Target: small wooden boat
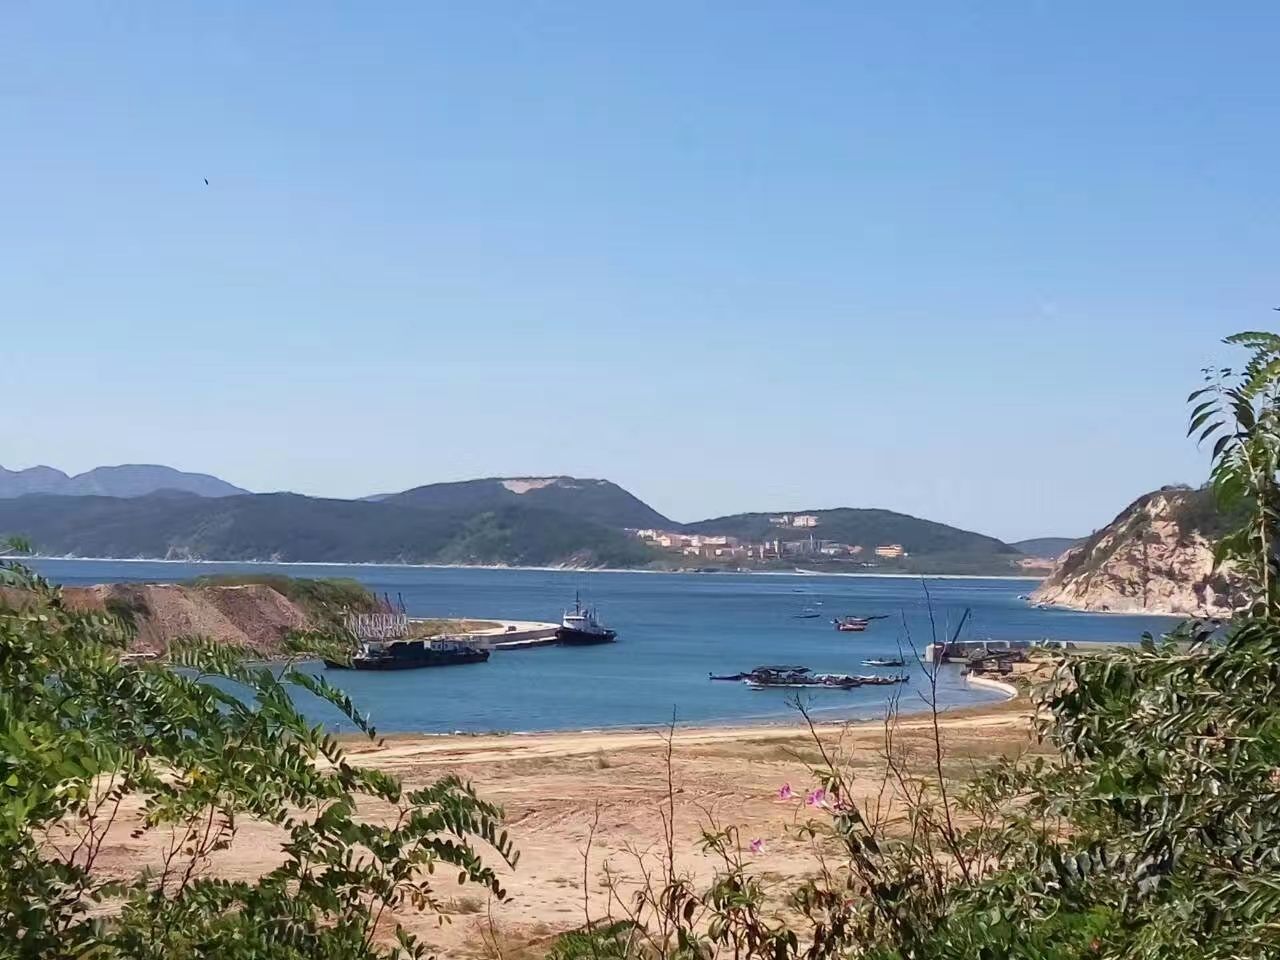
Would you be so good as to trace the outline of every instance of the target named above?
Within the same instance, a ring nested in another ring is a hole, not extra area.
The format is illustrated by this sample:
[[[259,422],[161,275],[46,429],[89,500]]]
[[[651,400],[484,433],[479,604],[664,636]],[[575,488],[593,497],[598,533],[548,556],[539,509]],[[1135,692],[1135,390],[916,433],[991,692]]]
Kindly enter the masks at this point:
[[[853,617],[844,617],[842,618],[834,618],[832,621],[835,629],[840,632],[862,632],[866,630],[869,625],[869,621],[865,619]]]
[[[861,662],[867,666],[892,667],[904,667],[904,660],[901,658],[873,658],[869,659],[865,659]]]
[[[857,678],[862,685],[885,686],[908,682],[908,677],[904,674],[898,674],[894,675],[859,675]]]

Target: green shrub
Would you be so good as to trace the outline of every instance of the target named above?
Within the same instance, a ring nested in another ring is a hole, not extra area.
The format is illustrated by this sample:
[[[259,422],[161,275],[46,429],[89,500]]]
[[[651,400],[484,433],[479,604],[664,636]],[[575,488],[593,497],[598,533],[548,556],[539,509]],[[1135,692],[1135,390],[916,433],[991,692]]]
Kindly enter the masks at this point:
[[[547,960],[627,960],[633,956],[635,924],[629,921],[619,921],[567,932],[556,938],[547,956]]]
[[[13,561],[2,561],[0,582],[25,598],[21,609],[0,605],[0,874],[0,956],[35,958],[89,957],[182,960],[199,957],[353,960],[361,958],[426,955],[423,946],[407,931],[377,928],[385,910],[438,909],[436,875],[481,885],[501,898],[502,886],[477,849],[482,844],[511,865],[517,856],[499,825],[501,812],[453,776],[410,792],[392,775],[351,764],[339,743],[296,710],[289,692],[304,691],[327,701],[371,738],[376,735],[343,693],[304,671],[248,666],[234,649],[198,641],[175,645],[169,665],[121,662],[130,629],[119,618],[66,608],[59,591]],[[173,839],[162,873],[116,865],[108,875],[99,862],[104,840],[122,805],[141,805],[138,839],[154,832]],[[256,879],[222,880],[208,873],[209,860],[254,821],[280,830],[278,864]],[[367,821],[359,810],[386,810],[386,820]],[[313,647],[294,654],[331,652],[313,637]]]
[[[302,578],[270,573],[218,574],[199,577],[190,582],[195,587],[227,587],[251,585],[268,586],[316,616],[341,612],[372,612],[378,603],[376,596],[360,582],[349,578]]]

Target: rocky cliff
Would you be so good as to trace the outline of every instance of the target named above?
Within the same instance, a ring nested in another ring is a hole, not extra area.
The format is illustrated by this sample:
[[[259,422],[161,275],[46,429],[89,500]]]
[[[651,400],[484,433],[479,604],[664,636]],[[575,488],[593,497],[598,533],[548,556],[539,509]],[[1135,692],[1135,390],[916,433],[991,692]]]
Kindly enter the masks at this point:
[[[1227,570],[1214,570],[1213,542],[1228,526],[1214,505],[1210,491],[1168,486],[1139,498],[1103,528],[1062,556],[1051,574],[1034,593],[1032,599],[1078,609],[1120,612],[1140,612],[1192,616],[1223,616],[1243,603],[1238,584]]]

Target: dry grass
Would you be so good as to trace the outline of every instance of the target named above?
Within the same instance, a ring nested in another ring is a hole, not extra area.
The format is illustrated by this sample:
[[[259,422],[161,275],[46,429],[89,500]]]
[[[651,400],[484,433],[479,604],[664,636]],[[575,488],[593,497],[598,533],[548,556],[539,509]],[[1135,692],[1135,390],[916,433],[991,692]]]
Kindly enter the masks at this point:
[[[588,899],[593,915],[601,916],[608,902],[599,882],[607,865],[624,889],[635,882],[638,859],[658,854],[669,785],[665,746],[658,731],[507,736],[405,736],[351,750],[352,761],[388,770],[413,789],[452,773],[472,782],[482,796],[503,806],[508,829],[522,856],[516,871],[499,871],[509,895],[505,903],[490,902],[481,891],[457,886],[453,877],[437,876],[436,895],[446,902],[450,923],[405,909],[397,918],[445,958],[521,960],[544,956],[554,935],[584,924],[583,852],[591,839]],[[777,801],[778,785],[789,781],[797,791],[812,785],[818,750],[804,730],[793,728],[676,730],[670,771],[675,813],[673,844],[683,870],[697,882],[708,880],[715,864],[701,849],[702,832],[710,820],[739,827],[744,841],[764,839],[765,852],[751,857],[751,868],[781,891],[815,872],[820,852],[794,830],[812,811]],[[942,731],[957,752],[947,772],[967,777],[970,763],[1025,750],[1028,740],[1025,709],[1000,707],[945,714]],[[883,726],[872,723],[822,729],[823,744],[853,766],[860,789],[873,790],[879,779],[874,773],[883,744]],[[257,825],[244,824],[231,848],[218,858],[216,872],[229,877],[253,876],[272,865],[278,837]],[[158,853],[130,839],[131,821],[114,832],[103,857],[133,871]],[[912,766],[926,773],[931,755],[930,724],[909,716],[899,724],[898,743],[913,753]],[[387,814],[371,805],[361,811],[374,820]]]

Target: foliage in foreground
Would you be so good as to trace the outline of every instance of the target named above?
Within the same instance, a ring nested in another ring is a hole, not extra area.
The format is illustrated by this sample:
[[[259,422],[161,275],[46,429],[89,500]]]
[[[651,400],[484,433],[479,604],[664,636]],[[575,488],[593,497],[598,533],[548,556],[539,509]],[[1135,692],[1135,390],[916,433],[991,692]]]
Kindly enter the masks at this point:
[[[433,909],[438,883],[473,882],[502,897],[497,876],[477,850],[481,844],[512,865],[517,857],[500,826],[500,812],[453,777],[411,792],[386,773],[352,765],[335,739],[305,721],[291,699],[290,692],[316,695],[336,707],[371,738],[375,735],[342,692],[304,671],[247,666],[236,651],[196,640],[173,651],[173,667],[121,662],[129,627],[114,616],[68,610],[58,591],[13,561],[2,561],[0,584],[20,589],[32,602],[0,609],[0,864],[0,955],[28,957],[231,958],[353,958],[425,955],[417,938],[391,924],[390,913],[403,908]],[[257,880],[224,880],[210,875],[210,861],[249,827],[279,849],[279,864]],[[138,824],[134,839],[153,838],[154,862],[107,861],[108,834],[118,849],[126,817]]]
[[[936,778],[910,780],[893,755],[891,723],[886,725],[885,768],[874,772],[893,791],[898,813],[888,818],[878,803],[858,799],[852,778],[867,771],[825,755],[807,800],[814,814],[801,832],[840,856],[828,860],[818,877],[790,891],[783,916],[765,899],[765,884],[751,873],[751,852],[732,829],[708,828],[704,843],[721,865],[710,885],[696,888],[668,854],[659,881],[643,885],[623,912],[635,925],[624,930],[597,921],[555,944],[555,960],[728,957],[779,960],[862,957],[884,960],[1083,960],[1089,958],[1220,960],[1280,956],[1280,567],[1276,545],[1280,539],[1280,335],[1250,332],[1228,340],[1252,352],[1242,372],[1207,370],[1207,387],[1192,394],[1191,432],[1202,442],[1213,442],[1211,483],[1222,516],[1244,519],[1221,541],[1220,560],[1232,564],[1245,581],[1249,604],[1222,632],[1191,622],[1160,641],[1149,637],[1136,649],[1063,659],[1039,705],[1038,732],[1057,757],[1005,763],[959,792],[942,776],[942,741],[935,726]]]

